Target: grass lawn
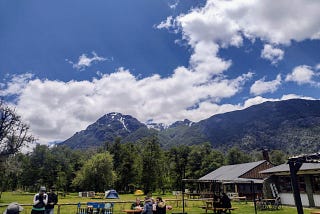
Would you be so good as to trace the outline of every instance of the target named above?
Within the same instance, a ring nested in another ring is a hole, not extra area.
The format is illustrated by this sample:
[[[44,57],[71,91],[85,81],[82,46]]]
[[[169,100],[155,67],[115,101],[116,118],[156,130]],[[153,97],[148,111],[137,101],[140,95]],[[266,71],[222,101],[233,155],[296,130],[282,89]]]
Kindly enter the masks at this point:
[[[70,194],[63,197],[59,197],[59,204],[61,204],[61,214],[76,214],[76,204],[79,202],[83,202],[83,203],[91,201],[99,202],[103,202],[110,201],[115,202],[114,209],[114,213],[119,213],[126,214],[121,210],[130,208],[131,203],[135,200],[135,196],[132,194],[120,195],[120,199],[107,200],[105,199],[96,199],[84,198],[78,197],[78,193]],[[5,192],[4,192],[0,201],[0,210],[0,214],[2,214],[6,207],[1,206],[2,205],[7,204],[14,201],[24,205],[24,210],[22,214],[31,214],[31,204],[33,199],[34,193]],[[202,201],[186,201],[185,212],[189,214],[205,214],[205,210],[198,207],[204,205]],[[253,203],[243,203],[233,202],[233,207],[239,208],[231,213],[238,214],[246,214],[255,213]],[[181,201],[177,201],[175,196],[171,195],[160,195],[166,200],[167,204],[172,206],[174,208],[166,213],[170,214],[177,212],[182,212],[182,205]],[[277,214],[292,214],[297,213],[295,207],[291,207],[283,206],[283,208],[279,210],[271,211],[259,211],[256,213],[263,214],[268,214],[272,213]],[[305,214],[309,214],[312,209],[307,208],[303,209]],[[153,197],[157,197],[159,195],[154,194]],[[57,206],[55,209],[55,213],[57,213]],[[213,211],[208,211],[209,214]],[[143,199],[143,196],[139,197]]]

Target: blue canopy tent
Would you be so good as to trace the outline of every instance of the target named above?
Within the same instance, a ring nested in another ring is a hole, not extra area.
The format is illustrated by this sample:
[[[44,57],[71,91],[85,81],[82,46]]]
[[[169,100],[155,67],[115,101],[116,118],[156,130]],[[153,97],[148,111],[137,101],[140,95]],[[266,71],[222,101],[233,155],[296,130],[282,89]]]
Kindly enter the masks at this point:
[[[117,190],[107,190],[109,191],[105,191],[105,198],[110,199],[118,199],[119,197],[117,192],[115,191]]]

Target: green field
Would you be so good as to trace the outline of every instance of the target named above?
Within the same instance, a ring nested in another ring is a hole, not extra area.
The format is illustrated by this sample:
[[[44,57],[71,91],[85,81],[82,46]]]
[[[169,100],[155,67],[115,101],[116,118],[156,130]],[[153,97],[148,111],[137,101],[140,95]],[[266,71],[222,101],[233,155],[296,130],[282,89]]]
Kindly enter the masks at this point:
[[[125,214],[121,210],[130,208],[131,203],[135,200],[135,196],[132,194],[120,195],[120,199],[107,200],[105,199],[96,199],[84,198],[78,197],[77,193],[69,194],[64,197],[59,197],[59,204],[61,204],[61,214],[76,214],[76,204],[79,202],[83,202],[83,203],[91,201],[99,202],[103,202],[110,201],[114,202],[114,213],[119,213]],[[4,192],[0,201],[0,214],[2,214],[5,209],[4,205],[14,201],[19,203],[23,205],[24,209],[23,214],[27,214],[31,213],[31,205],[33,198],[34,193],[8,192]],[[206,212],[202,209],[198,207],[203,205],[204,201],[194,200],[186,200],[185,212],[189,214],[197,214],[204,213]],[[238,214],[246,214],[255,213],[253,203],[233,202],[233,207],[237,207],[237,209],[231,213]],[[166,213],[170,214],[176,212],[182,212],[182,204],[180,200],[176,200],[176,196],[170,195],[161,195],[166,201],[168,205],[170,205],[174,208]],[[273,211],[257,211],[257,213],[265,214],[269,213],[280,214],[292,214],[297,213],[295,207],[291,207],[283,206],[282,209]],[[310,214],[311,209],[305,207],[304,212],[306,214]],[[159,195],[154,194],[153,197],[157,197]],[[57,213],[57,206],[55,209],[55,213]],[[212,211],[207,212],[212,214]]]

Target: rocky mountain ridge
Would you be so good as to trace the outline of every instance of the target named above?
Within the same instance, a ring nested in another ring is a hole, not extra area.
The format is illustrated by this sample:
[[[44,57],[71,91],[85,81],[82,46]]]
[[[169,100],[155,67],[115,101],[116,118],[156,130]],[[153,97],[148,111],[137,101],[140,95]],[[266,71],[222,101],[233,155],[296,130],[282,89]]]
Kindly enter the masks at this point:
[[[289,152],[318,152],[320,149],[320,100],[311,100],[293,99],[290,100],[274,102],[267,102],[241,110],[216,115],[196,123],[188,120],[178,121],[169,126],[165,126],[162,124],[143,124],[136,119],[129,115],[123,115],[119,113],[110,113],[105,115],[92,124],[85,130],[78,132],[73,136],[60,144],[69,146],[72,148],[87,148],[101,146],[105,141],[113,142],[116,137],[121,137],[123,143],[128,142],[134,142],[144,137],[156,136],[163,147],[168,148],[178,145],[191,145],[209,142],[215,149],[226,150],[233,146],[237,146],[244,150],[252,150],[264,148],[275,149],[279,149]]]

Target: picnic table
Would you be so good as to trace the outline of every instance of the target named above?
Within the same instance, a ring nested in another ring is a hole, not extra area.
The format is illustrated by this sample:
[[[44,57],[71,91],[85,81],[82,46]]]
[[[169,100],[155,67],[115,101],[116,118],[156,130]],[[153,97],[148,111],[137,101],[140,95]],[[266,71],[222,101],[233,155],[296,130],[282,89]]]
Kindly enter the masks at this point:
[[[247,205],[247,197],[245,196],[235,196],[230,198],[232,199],[230,200],[239,202],[244,201]]]
[[[281,201],[279,197],[277,198],[273,198],[261,199],[257,201],[258,209],[263,210],[275,210],[279,209],[280,206],[281,208]]]
[[[113,204],[111,203],[93,202],[87,202],[87,206],[85,207],[81,207],[81,203],[78,203],[77,208],[77,210],[76,214],[113,214]]]
[[[201,195],[200,193],[186,193],[187,197],[191,199],[191,198],[196,199],[196,198],[199,199]]]
[[[206,214],[209,211],[207,210],[212,210],[214,214],[215,213],[220,213],[222,211],[230,213],[232,213],[230,212],[234,210],[239,208],[235,207],[227,208],[214,206],[216,205],[214,201],[206,201],[206,206],[200,206],[199,208],[205,209]]]

